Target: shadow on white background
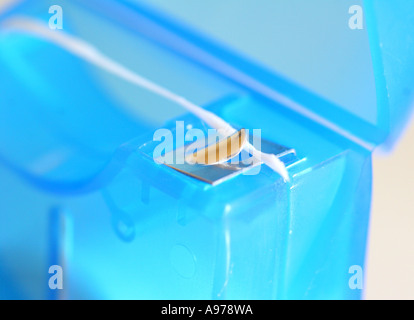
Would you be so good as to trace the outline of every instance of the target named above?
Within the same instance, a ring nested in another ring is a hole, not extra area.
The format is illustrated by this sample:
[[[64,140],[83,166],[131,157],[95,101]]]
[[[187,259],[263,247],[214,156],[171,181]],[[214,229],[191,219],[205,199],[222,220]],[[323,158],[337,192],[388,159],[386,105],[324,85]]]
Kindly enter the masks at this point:
[[[389,156],[374,156],[373,173],[374,178],[370,236],[367,260],[366,283],[366,299],[414,299],[414,120],[409,127],[398,144],[396,149]]]

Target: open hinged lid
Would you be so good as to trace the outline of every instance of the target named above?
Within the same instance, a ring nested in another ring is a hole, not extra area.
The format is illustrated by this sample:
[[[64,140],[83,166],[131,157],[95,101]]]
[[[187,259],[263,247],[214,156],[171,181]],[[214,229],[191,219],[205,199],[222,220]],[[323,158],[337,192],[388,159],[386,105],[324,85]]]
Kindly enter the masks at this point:
[[[414,1],[346,0],[341,1],[323,0],[297,0],[289,1],[281,0],[263,1],[249,0],[241,2],[237,0],[190,1],[182,0],[124,0],[139,6],[148,4],[152,9],[139,7],[160,21],[175,32],[179,32],[196,41],[197,45],[214,57],[219,57],[222,63],[212,62],[211,58],[199,55],[198,59],[210,65],[215,65],[215,69],[260,93],[328,127],[369,148],[379,145],[391,147],[409,118],[414,95]],[[222,43],[218,47],[212,43]],[[206,37],[213,41],[205,41]]]

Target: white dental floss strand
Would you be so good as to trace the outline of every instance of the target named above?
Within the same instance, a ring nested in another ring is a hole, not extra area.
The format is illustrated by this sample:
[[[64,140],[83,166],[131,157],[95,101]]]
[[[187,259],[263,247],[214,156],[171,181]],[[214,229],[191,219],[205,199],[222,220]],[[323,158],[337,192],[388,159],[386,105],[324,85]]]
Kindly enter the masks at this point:
[[[87,42],[74,36],[68,34],[62,31],[52,30],[42,23],[30,18],[22,17],[15,17],[4,21],[1,25],[1,31],[18,31],[33,35],[53,43],[73,54],[92,64],[129,82],[165,98],[181,106],[211,127],[217,130],[223,137],[227,137],[237,132],[231,125],[221,118],[197,105],[161,86],[141,76],[103,54],[96,48]],[[289,181],[289,175],[284,163],[273,154],[264,153],[254,148],[253,144],[247,143],[245,147],[247,151],[251,153],[254,158],[259,159],[273,170],[281,175],[285,181]]]

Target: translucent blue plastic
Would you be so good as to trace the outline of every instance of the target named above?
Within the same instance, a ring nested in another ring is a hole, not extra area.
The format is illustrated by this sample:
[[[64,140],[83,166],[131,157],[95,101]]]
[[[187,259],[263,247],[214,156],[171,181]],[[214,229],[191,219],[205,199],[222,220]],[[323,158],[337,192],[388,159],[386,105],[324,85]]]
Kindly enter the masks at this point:
[[[155,163],[152,158],[154,131],[159,128],[175,128],[175,119],[196,127],[204,126],[200,121],[177,106],[94,67],[48,42],[24,34],[0,32],[0,221],[0,298],[207,299],[359,299],[362,293],[349,287],[349,268],[354,265],[363,267],[371,196],[371,152],[348,139],[293,111],[244,83],[236,74],[222,74],[222,63],[229,63],[254,79],[272,82],[275,89],[316,110],[331,104],[281,77],[277,77],[140,7],[119,1],[90,1],[60,2],[65,9],[64,30],[91,43],[103,52],[132,70],[213,111],[236,127],[262,130],[262,139],[295,148],[298,160],[287,168],[293,180],[286,184],[277,173],[262,165],[260,175],[240,175],[217,186],[212,186]],[[16,14],[48,20],[48,7],[60,1],[26,1],[2,16],[1,20]],[[55,292],[48,287],[49,265],[62,265],[64,272],[64,290]],[[357,132],[365,129],[357,122],[350,122]],[[371,130],[370,135],[380,140]]]
[[[414,96],[414,45],[412,40],[414,27],[414,2],[409,0],[384,1],[380,0],[344,0],[340,1],[318,0],[296,0],[288,3],[282,0],[263,1],[259,6],[255,0],[244,0],[242,5],[236,0],[212,0],[207,2],[179,0],[124,0],[129,3],[141,4],[166,12],[168,19],[186,25],[188,30],[177,29],[188,34],[189,27],[195,27],[204,35],[240,52],[237,58],[228,54],[221,56],[225,61],[250,75],[254,75],[254,79],[266,88],[255,86],[257,91],[270,97],[273,90],[290,98],[306,109],[332,122],[345,132],[350,133],[373,147],[381,145],[382,149],[389,149],[394,145],[410,117]],[[348,22],[354,14],[348,10],[356,5],[361,6],[363,15],[363,30],[355,30],[348,27]],[[240,56],[252,59],[241,62]]]

